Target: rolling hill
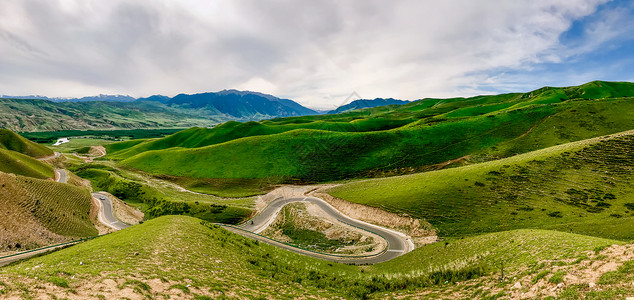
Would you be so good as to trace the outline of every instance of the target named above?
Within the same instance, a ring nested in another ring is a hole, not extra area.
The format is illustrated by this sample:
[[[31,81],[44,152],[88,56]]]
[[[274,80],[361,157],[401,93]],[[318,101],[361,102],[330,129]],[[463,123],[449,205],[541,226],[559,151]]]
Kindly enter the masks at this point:
[[[54,171],[53,167],[37,160],[33,157],[45,157],[53,154],[53,151],[42,145],[30,141],[11,131],[4,129],[0,129],[0,172],[12,173],[35,178],[45,179],[54,177]]]
[[[542,228],[628,241],[634,239],[632,223],[634,219],[634,192],[632,172],[634,168],[634,132],[630,132],[566,144],[494,161],[455,168],[410,175],[353,182],[336,187],[328,191],[331,195],[349,201],[373,206],[427,220],[438,229],[441,236],[466,236],[484,233],[523,228]]]
[[[54,169],[52,166],[15,151],[0,149],[0,171],[7,173],[12,173],[29,177],[43,179],[50,178],[54,178]]]
[[[0,149],[3,149],[17,152],[31,157],[38,158],[53,155],[53,151],[50,149],[44,146],[30,141],[17,134],[16,133],[6,129],[0,129]]]
[[[448,99],[426,99],[394,107],[379,107],[333,115],[294,117],[242,124],[225,124],[209,130],[192,129],[162,139],[145,141],[127,149],[112,153],[110,157],[120,159],[123,165],[156,174],[201,178],[272,178],[279,180],[326,181],[359,177],[408,173],[436,168],[441,164],[462,158],[483,161],[506,157],[560,144],[618,132],[634,128],[634,97],[634,83],[592,82],[581,86],[564,88],[544,88],[528,93]]]

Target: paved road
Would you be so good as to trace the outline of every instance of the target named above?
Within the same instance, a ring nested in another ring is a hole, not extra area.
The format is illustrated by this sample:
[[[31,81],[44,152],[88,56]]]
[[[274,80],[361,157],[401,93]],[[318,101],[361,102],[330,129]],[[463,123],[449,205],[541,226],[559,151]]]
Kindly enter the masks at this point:
[[[92,196],[98,201],[100,205],[98,217],[101,222],[108,226],[117,230],[125,229],[131,226],[131,225],[122,222],[115,217],[113,213],[113,205],[111,200],[108,195],[97,192],[98,193],[92,193]]]
[[[56,169],[55,171],[59,176],[57,180],[57,182],[63,183],[67,183],[67,173],[65,169]]]
[[[42,161],[47,160],[57,158],[61,155],[60,154],[59,152],[54,152],[54,155],[40,158],[37,159]]]
[[[306,197],[304,198],[279,198],[270,203],[267,207],[251,220],[236,228],[225,226],[228,229],[239,234],[302,254],[323,259],[345,263],[364,264],[373,264],[387,261],[413,250],[414,246],[409,237],[401,233],[385,228],[354,219],[344,215],[325,201],[321,199],[313,197]],[[354,226],[378,235],[384,238],[388,242],[387,250],[377,255],[366,258],[357,258],[343,257],[306,251],[299,249],[255,235],[270,225],[284,206],[294,202],[309,202],[318,205],[321,209],[334,218],[343,223]]]
[[[67,246],[72,245],[78,243],[76,242],[72,242],[74,243],[70,243],[62,245],[57,246],[53,246],[49,248],[37,250],[30,252],[5,258],[0,258],[0,267],[7,265],[14,262],[34,256],[40,254],[55,250],[56,249]]]

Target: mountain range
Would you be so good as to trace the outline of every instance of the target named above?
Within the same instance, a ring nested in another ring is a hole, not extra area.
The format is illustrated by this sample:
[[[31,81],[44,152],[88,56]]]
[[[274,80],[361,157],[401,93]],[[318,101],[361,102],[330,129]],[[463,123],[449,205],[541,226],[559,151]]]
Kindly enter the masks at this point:
[[[349,104],[343,105],[334,110],[328,111],[327,114],[334,114],[341,113],[353,110],[368,108],[383,106],[390,105],[401,105],[409,103],[411,101],[392,99],[394,98],[377,98],[373,100],[365,99],[361,99],[353,101]]]
[[[190,95],[182,94],[172,97],[158,95],[137,99],[127,96],[114,96],[104,95],[69,99],[49,98],[37,96],[23,96],[0,99],[0,127],[17,131],[47,131],[77,129],[124,129],[147,128],[180,128],[196,126],[209,127],[229,120],[246,121],[319,114],[319,112],[305,107],[291,100],[255,92],[231,90],[225,90],[215,93],[211,92]]]

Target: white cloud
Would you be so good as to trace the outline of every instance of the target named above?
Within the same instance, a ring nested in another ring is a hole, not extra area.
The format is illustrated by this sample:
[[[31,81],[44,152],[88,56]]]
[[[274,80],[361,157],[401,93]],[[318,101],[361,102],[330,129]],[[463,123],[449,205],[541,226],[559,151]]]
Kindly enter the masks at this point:
[[[480,85],[495,82],[487,72],[500,69],[528,69],[536,63],[560,61],[570,54],[562,53],[559,37],[575,20],[593,13],[602,0],[555,0],[407,1],[208,1],[26,0],[2,0],[0,8],[0,94],[43,94],[51,96],[79,96],[103,93],[118,93],[142,96],[158,93],[170,95],[235,88],[257,90],[296,100],[309,106],[330,108],[337,105],[355,90],[364,98],[391,97],[410,99],[432,96],[450,96],[478,93]]]

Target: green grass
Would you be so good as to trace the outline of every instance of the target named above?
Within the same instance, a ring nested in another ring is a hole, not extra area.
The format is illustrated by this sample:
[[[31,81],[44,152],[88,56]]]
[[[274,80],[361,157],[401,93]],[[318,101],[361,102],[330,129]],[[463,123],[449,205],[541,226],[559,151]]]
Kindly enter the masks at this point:
[[[433,165],[470,155],[472,161],[486,161],[634,128],[634,100],[626,96],[634,96],[634,84],[594,82],[579,87],[565,88],[545,88],[529,93],[447,99],[425,99],[400,106],[378,107],[334,115],[294,117],[247,123],[228,122],[211,129],[193,128],[159,139],[148,140],[137,144],[116,145],[118,150],[110,153],[107,158],[121,161],[122,165],[152,173],[191,178],[226,179],[266,179],[276,182],[317,182],[408,173],[431,169]],[[607,91],[598,94],[599,85]],[[599,99],[588,98],[599,94]]]
[[[157,177],[177,184],[191,191],[222,197],[248,197],[265,193],[273,189],[275,185],[281,183],[280,181],[275,181],[267,179],[215,178],[217,179],[207,178],[201,178],[179,177],[163,175],[156,176]]]
[[[17,134],[9,130],[4,129],[0,129],[0,149],[10,150],[21,153],[25,155],[37,158],[42,157],[53,155],[53,151],[46,147],[42,145],[32,142]]]
[[[21,153],[4,149],[0,149],[0,171],[8,173],[12,173],[35,178],[45,179],[54,177],[54,168],[47,164],[39,161]]]
[[[333,196],[357,203],[373,206],[427,220],[438,229],[441,236],[463,236],[522,228],[536,228],[551,229],[622,240],[634,240],[634,230],[631,226],[634,215],[627,205],[634,202],[634,189],[631,185],[634,165],[634,134],[601,141],[597,139],[567,144],[495,161],[456,168],[403,176],[354,182],[333,188],[329,191]]]
[[[538,230],[522,230],[489,234],[452,241],[448,244],[438,243],[422,247],[391,261],[373,266],[355,266],[332,263],[303,256],[245,238],[213,226],[207,227],[194,217],[166,216],[44,256],[0,269],[0,275],[10,291],[16,287],[22,276],[43,281],[55,276],[65,280],[71,289],[86,281],[97,282],[102,278],[109,278],[139,288],[138,293],[154,297],[158,296],[147,283],[152,278],[162,278],[167,284],[183,291],[182,286],[188,282],[190,294],[216,298],[228,293],[240,297],[269,296],[287,298],[317,295],[330,298],[339,297],[362,298],[368,296],[379,297],[392,292],[408,293],[429,288],[446,288],[446,282],[462,281],[496,272],[496,262],[504,261],[507,270],[520,269],[543,260],[562,259],[572,257],[601,245],[616,243],[615,241],[557,232]]]

